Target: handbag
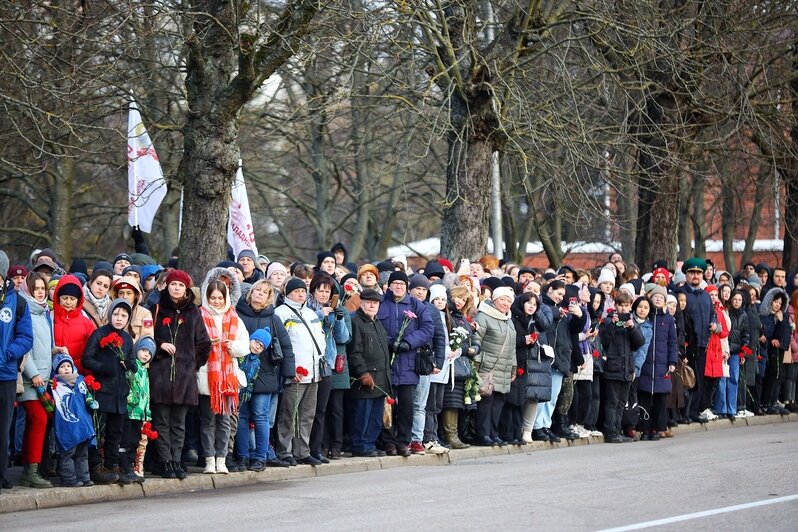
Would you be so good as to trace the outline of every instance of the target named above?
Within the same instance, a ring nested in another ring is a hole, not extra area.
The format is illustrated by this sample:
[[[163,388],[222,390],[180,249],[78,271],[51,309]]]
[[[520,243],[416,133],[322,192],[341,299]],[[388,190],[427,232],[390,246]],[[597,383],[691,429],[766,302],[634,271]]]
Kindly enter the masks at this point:
[[[272,341],[268,353],[268,359],[269,363],[275,366],[280,365],[284,358],[281,345],[279,341]]]
[[[456,358],[453,362],[454,377],[456,381],[464,381],[473,377],[474,373],[471,361],[468,357],[462,355]]]
[[[730,370],[729,365],[727,361],[722,362],[722,368],[723,378],[729,378],[730,376]]]
[[[434,354],[429,345],[424,345],[416,350],[415,365],[415,373],[421,376],[430,375],[434,368]]]
[[[683,360],[682,359],[679,363],[676,373],[682,380],[685,389],[691,389],[695,387],[696,383],[696,378],[695,373],[692,367]]]
[[[345,367],[346,359],[342,354],[337,354],[335,360],[334,370],[337,375],[343,373]]]
[[[783,352],[783,356],[782,363],[785,364],[792,364],[792,355],[790,350],[786,350]]]
[[[492,395],[494,388],[494,372],[492,368],[490,371],[482,372],[478,372],[478,376],[480,380],[479,391],[480,396],[484,397]]]

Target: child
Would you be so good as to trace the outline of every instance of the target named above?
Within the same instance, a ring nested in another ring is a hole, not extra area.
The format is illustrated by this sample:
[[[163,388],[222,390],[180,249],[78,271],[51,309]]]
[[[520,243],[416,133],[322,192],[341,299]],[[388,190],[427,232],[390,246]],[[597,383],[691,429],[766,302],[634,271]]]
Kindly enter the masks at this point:
[[[96,395],[99,406],[98,424],[99,430],[97,446],[90,448],[89,456],[92,479],[97,484],[109,484],[115,482],[122,484],[130,484],[137,479],[130,466],[124,471],[120,469],[120,461],[119,450],[128,414],[127,402],[129,388],[125,371],[136,372],[137,364],[133,349],[133,339],[125,330],[129,322],[132,308],[127,301],[120,298],[111,302],[108,309],[109,323],[96,330],[89,338],[82,359],[83,366],[94,375],[101,386]]]
[[[54,424],[54,431],[58,456],[58,472],[63,486],[70,487],[91,486],[88,467],[88,445],[95,435],[92,417],[88,409],[96,409],[99,405],[93,398],[83,377],[75,371],[73,359],[67,354],[58,354],[53,360],[53,370],[52,393],[55,405]]]
[[[120,457],[123,470],[131,470],[135,476],[134,483],[144,483],[144,458],[150,430],[142,430],[143,423],[151,421],[148,368],[156,350],[155,342],[151,336],[143,336],[136,341],[133,349],[136,355],[136,370],[127,374],[130,392],[127,398],[127,424],[122,443],[125,451]]]

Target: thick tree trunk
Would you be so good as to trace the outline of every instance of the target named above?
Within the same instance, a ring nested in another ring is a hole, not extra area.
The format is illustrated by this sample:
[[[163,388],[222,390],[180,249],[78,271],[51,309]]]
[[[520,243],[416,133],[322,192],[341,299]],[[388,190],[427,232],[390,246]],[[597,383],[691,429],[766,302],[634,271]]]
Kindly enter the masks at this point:
[[[453,123],[466,124],[450,132],[448,142],[448,153],[446,191],[446,200],[441,231],[441,255],[458,264],[463,257],[473,261],[485,254],[489,228],[492,146],[488,140],[477,136],[468,120],[461,119]],[[465,105],[460,103],[460,112],[466,113]]]
[[[74,185],[77,160],[72,157],[63,157],[60,163],[60,176],[56,177],[52,193],[51,222],[50,233],[52,237],[52,245],[62,262],[68,263],[72,260],[73,248],[73,219],[72,206],[74,198]]]
[[[735,210],[734,199],[734,195],[737,184],[727,182],[722,188],[722,218],[724,222],[722,226],[723,255],[724,257],[725,269],[733,276],[737,270],[733,246],[734,240],[734,231],[737,224],[733,222],[737,219]],[[727,169],[724,163],[723,170]]]
[[[784,179],[786,187],[785,202],[783,248],[782,264],[789,268],[794,268],[798,261],[798,175],[782,172],[782,178]],[[798,130],[794,130],[794,138],[798,141]]]

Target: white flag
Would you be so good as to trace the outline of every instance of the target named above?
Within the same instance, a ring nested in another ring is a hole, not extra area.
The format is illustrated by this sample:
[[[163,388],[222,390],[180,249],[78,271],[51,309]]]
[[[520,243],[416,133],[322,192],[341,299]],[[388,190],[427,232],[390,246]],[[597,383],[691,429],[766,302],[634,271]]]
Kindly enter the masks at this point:
[[[258,252],[255,242],[255,237],[243,173],[241,166],[241,161],[239,161],[239,166],[236,174],[236,178],[232,190],[232,200],[229,209],[228,242],[233,249],[234,255],[237,257],[242,250],[251,249],[257,256]]]
[[[130,227],[138,225],[144,232],[150,233],[156,212],[167,192],[167,187],[158,158],[149,136],[143,124],[138,110],[135,101],[131,101],[129,110],[128,133],[128,186],[129,196],[128,219]]]

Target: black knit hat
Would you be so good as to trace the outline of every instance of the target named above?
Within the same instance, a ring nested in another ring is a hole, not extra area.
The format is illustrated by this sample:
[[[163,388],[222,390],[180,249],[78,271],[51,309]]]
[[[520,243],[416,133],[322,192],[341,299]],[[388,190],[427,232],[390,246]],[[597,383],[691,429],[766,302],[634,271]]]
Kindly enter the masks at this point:
[[[430,286],[430,281],[423,275],[419,274],[415,274],[410,278],[409,287],[411,290],[415,288],[422,287],[429,290]]]
[[[75,284],[71,283],[66,283],[58,289],[58,297],[65,296],[71,296],[80,299],[82,296],[81,290],[79,286]]]
[[[445,274],[445,271],[440,263],[436,261],[429,261],[426,265],[424,269],[424,274],[428,279],[434,276],[438,277],[442,279]]]
[[[483,285],[488,287],[492,291],[499,287],[504,286],[502,280],[496,277],[489,277],[481,281]]]
[[[317,269],[321,267],[322,262],[327,258],[332,258],[335,262],[335,256],[332,252],[328,251],[322,251],[317,254],[317,260],[316,267]]]
[[[301,279],[293,277],[286,283],[284,294],[287,295],[295,290],[299,289],[303,289],[307,290],[307,286],[305,282]]]
[[[389,285],[395,281],[401,281],[408,285],[409,285],[408,277],[405,272],[399,271],[395,271],[391,273],[391,274],[388,280]]]

